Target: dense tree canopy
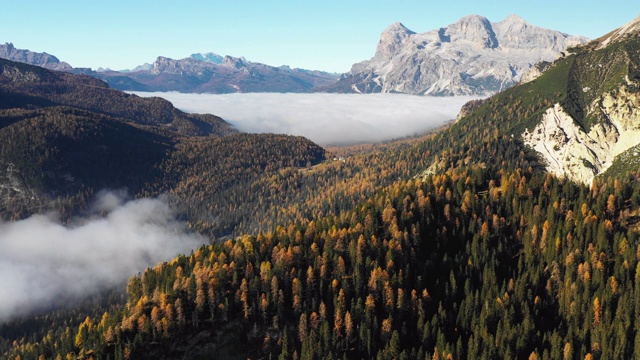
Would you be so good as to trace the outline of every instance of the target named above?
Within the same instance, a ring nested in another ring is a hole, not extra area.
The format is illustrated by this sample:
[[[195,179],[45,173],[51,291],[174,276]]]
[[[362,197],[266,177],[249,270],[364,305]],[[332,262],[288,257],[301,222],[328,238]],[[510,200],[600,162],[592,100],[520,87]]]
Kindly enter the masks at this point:
[[[480,358],[630,358],[638,349],[635,340],[640,239],[636,225],[640,193],[637,173],[624,180],[598,182],[590,189],[546,174],[519,169],[507,172],[473,168],[393,184],[350,211],[301,224],[291,224],[274,230],[204,247],[129,279],[126,307],[95,318],[88,318],[77,327],[55,329],[39,342],[14,345],[7,356],[26,358],[89,355],[99,358],[128,358],[230,355],[291,358]]]

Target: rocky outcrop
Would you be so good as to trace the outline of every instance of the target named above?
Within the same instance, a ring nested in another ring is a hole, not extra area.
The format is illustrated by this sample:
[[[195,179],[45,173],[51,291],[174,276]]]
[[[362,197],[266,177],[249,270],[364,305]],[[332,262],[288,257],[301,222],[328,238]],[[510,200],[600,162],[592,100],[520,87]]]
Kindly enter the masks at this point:
[[[486,103],[489,99],[475,99],[469,101],[462,106],[455,120],[456,122],[475,111],[481,106]]]
[[[531,132],[525,131],[522,135],[525,144],[539,152],[547,165],[547,170],[557,175],[587,184],[591,184],[595,176],[606,171],[613,161],[615,157],[640,143],[640,94],[629,91],[625,85],[617,90],[603,95],[593,103],[592,107],[599,107],[605,117],[603,121],[592,126],[587,132],[558,104],[546,111],[541,121]]]
[[[616,143],[617,137],[616,132],[598,125],[588,133],[584,132],[569,114],[564,110],[560,104],[556,104],[553,108],[548,109],[543,116],[542,120],[531,132],[525,131],[522,135],[525,144],[541,154],[547,165],[547,170],[561,177],[566,177],[572,180],[590,184],[594,176],[603,171],[612,159],[610,144]]]
[[[1,160],[0,161],[0,209],[4,209],[16,206],[26,209],[36,209],[42,205],[40,199],[35,191],[29,187],[16,167],[11,163],[7,163]]]
[[[505,89],[520,81],[523,73],[537,63],[556,59],[566,48],[585,42],[587,38],[571,36],[557,31],[545,29],[527,23],[520,17],[513,15],[498,23],[492,23],[482,16],[473,15],[462,18],[457,22],[446,27],[424,33],[415,33],[397,22],[383,31],[374,57],[370,60],[354,64],[350,72],[341,76],[337,83],[323,90],[331,92],[354,92],[358,93],[387,92],[432,95],[488,95]]]
[[[524,72],[520,80],[520,84],[523,84],[534,80],[540,76],[551,64],[552,63],[545,61],[543,61],[537,64],[536,64],[529,69]]]

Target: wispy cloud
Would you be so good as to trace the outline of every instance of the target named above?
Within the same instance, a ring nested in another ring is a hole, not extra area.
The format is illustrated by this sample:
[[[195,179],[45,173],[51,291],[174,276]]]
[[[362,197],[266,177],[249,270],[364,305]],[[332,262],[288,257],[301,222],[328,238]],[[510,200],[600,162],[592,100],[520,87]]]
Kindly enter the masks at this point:
[[[174,220],[174,214],[165,202],[157,199],[144,199],[125,202],[121,193],[101,193],[93,206],[92,215],[73,220],[73,224],[66,226],[49,216],[37,215],[21,221],[0,224],[0,301],[0,321],[79,298],[122,283],[129,277],[159,262],[168,260],[181,253],[187,253],[207,241],[203,237],[184,233],[180,224]]]
[[[194,113],[211,113],[219,116],[231,123],[240,131],[254,133],[281,133],[304,136],[321,145],[341,145],[368,142],[376,142],[423,133],[438,126],[456,117],[462,105],[473,98],[469,97],[431,97],[395,94],[328,94],[324,93],[304,94],[257,93],[216,95],[210,94],[187,94],[171,93],[135,93],[141,96],[159,96],[171,101],[176,107],[184,111]]]

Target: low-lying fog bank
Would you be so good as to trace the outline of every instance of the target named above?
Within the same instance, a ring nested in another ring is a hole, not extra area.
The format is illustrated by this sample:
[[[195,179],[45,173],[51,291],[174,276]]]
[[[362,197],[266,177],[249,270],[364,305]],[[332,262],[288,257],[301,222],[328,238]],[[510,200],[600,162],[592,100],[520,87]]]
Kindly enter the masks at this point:
[[[333,145],[344,145],[368,142],[378,142],[408,136],[417,135],[438,127],[456,117],[462,105],[475,97],[436,97],[394,94],[333,94],[321,93],[305,94],[257,93],[216,95],[212,94],[188,94],[172,92],[132,92],[143,97],[158,96],[168,100],[181,110],[192,113],[210,113],[221,117],[232,124],[240,131],[252,133],[279,133],[304,136],[322,146]]]
[[[159,262],[168,260],[180,254],[187,254],[208,240],[196,234],[187,234],[174,218],[174,213],[164,201],[157,199],[143,199],[126,201],[122,193],[104,192],[97,197],[91,214],[73,220],[71,225],[63,225],[52,216],[36,215],[21,221],[0,223],[0,322],[35,311],[59,306],[123,283],[130,277]]]

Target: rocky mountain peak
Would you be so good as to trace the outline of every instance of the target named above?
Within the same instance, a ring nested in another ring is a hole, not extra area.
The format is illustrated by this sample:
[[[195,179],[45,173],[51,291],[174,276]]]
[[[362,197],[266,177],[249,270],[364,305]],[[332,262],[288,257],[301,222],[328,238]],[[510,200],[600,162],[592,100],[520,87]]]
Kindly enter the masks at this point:
[[[131,70],[131,72],[142,71],[149,71],[153,70],[154,66],[153,64],[146,63],[137,66]]]
[[[528,24],[523,18],[516,14],[511,14],[499,23],[508,24]]]
[[[162,56],[158,56],[156,60],[153,65],[151,72],[156,75],[162,73],[178,74],[182,74],[189,71],[192,64],[200,61],[190,58],[183,59],[181,60],[177,60]]]
[[[498,46],[498,42],[490,21],[485,17],[477,15],[470,15],[460,19],[460,20],[455,23],[448,26],[444,33],[446,37],[448,37],[451,42],[466,41],[482,45],[488,48],[494,48]]]
[[[350,72],[342,76],[328,91],[345,92],[394,92],[427,95],[488,95],[505,89],[519,82],[524,72],[541,61],[554,61],[567,48],[586,42],[587,38],[573,36],[557,31],[534,26],[515,14],[497,23],[492,23],[485,17],[478,15],[469,15],[448,26],[422,33],[415,33],[398,23],[393,24],[383,31],[375,55],[372,59],[354,64]]]
[[[238,69],[242,68],[246,66],[246,61],[243,57],[239,58],[230,56],[225,56],[222,61],[221,64],[223,66]]]
[[[414,32],[409,29],[403,24],[400,22],[395,22],[384,30],[382,34],[384,35],[387,34],[398,34],[411,35],[416,33]]]
[[[396,22],[385,29],[382,33],[376,51],[376,55],[385,58],[389,58],[401,47],[405,40],[416,33],[406,28],[401,22]]]
[[[153,73],[159,73],[164,70],[167,66],[171,59],[163,56],[158,56],[156,60],[153,64]]]
[[[503,20],[499,22],[494,24],[495,31],[504,35],[513,37],[526,32],[536,32],[543,29],[534,26],[528,23],[518,15],[512,14]]]

